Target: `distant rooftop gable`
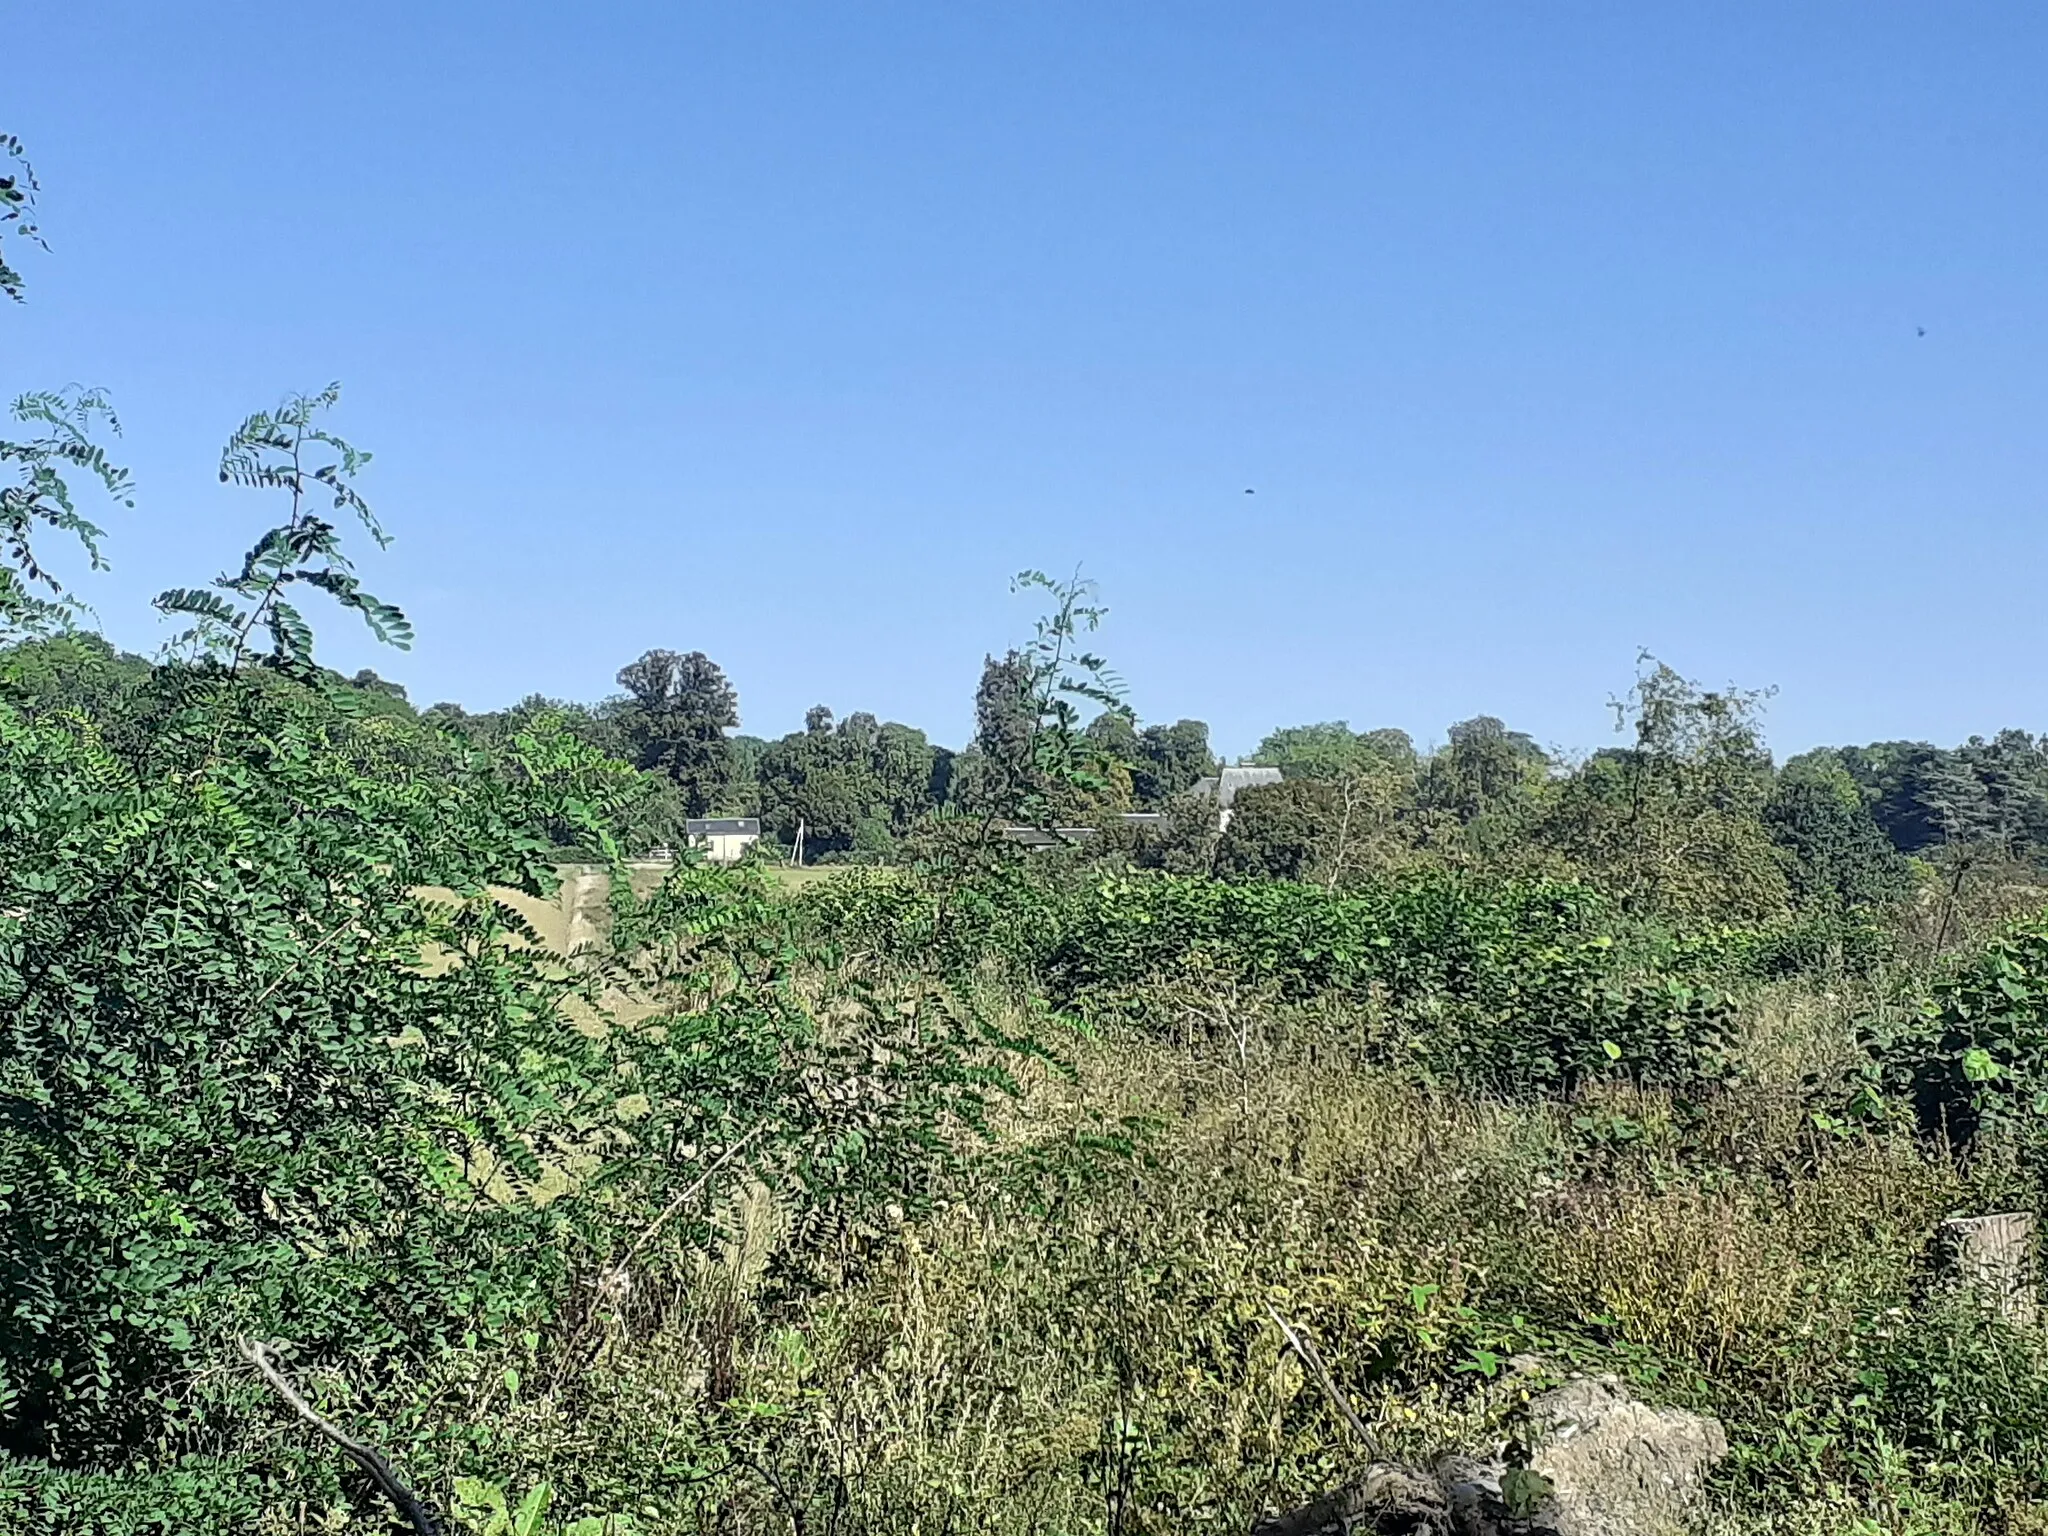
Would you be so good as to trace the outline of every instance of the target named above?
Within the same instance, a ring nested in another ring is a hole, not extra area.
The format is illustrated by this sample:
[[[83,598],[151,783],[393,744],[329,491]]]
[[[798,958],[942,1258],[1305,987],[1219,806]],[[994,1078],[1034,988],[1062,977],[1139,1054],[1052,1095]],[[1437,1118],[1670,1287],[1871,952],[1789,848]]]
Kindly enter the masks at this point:
[[[1216,801],[1221,809],[1228,810],[1239,791],[1276,784],[1282,781],[1282,770],[1276,767],[1246,765],[1224,767],[1218,776],[1209,776],[1196,781],[1188,791],[1189,795]]]
[[[1011,842],[1035,849],[1078,846],[1094,841],[1099,835],[1098,829],[1091,827],[1042,828],[1025,824],[1007,824],[997,827],[998,834]]]
[[[686,834],[691,837],[759,836],[760,824],[758,818],[706,818],[686,820]]]

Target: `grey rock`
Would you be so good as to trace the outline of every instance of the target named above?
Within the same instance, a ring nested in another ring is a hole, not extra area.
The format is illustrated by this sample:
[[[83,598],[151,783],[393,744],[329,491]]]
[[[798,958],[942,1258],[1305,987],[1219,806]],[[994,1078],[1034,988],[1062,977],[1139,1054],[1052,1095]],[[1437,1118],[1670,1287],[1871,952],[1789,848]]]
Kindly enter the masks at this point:
[[[1502,1483],[1517,1476],[1497,1463],[1452,1456],[1439,1463],[1433,1475],[1390,1463],[1375,1463],[1351,1487],[1255,1525],[1252,1536],[1560,1536],[1540,1511],[1518,1518],[1503,1501]]]
[[[1253,1536],[1677,1536],[1692,1528],[1702,1510],[1706,1472],[1728,1449],[1720,1423],[1682,1410],[1643,1405],[1612,1379],[1577,1379],[1532,1398],[1521,1439],[1528,1452],[1526,1467],[1510,1467],[1505,1460],[1448,1455],[1430,1472],[1377,1462],[1348,1488],[1255,1525]]]
[[[1435,1536],[1448,1530],[1448,1509],[1444,1490],[1432,1476],[1390,1463],[1375,1463],[1351,1486],[1290,1512],[1267,1519],[1254,1526],[1254,1536]]]
[[[1718,1421],[1673,1408],[1654,1408],[1638,1401],[1612,1379],[1579,1379],[1538,1395],[1529,1405],[1529,1466],[1552,1484],[1552,1507],[1546,1512],[1561,1536],[1675,1536],[1693,1527],[1701,1511],[1707,1470],[1728,1453],[1725,1433]]]

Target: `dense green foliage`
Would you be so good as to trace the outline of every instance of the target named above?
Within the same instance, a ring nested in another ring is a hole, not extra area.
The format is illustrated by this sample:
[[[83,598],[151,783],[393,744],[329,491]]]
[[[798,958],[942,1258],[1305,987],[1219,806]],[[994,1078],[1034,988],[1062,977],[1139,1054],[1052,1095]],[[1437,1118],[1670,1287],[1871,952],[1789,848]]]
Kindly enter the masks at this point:
[[[2037,918],[2011,928],[1937,978],[1920,1004],[1900,1017],[1880,1016],[1867,1026],[1871,1086],[1859,1103],[1868,1111],[1882,1112],[1892,1104],[1916,1117],[1923,1130],[1966,1148],[1985,1133],[1998,1132],[2016,1142],[2028,1161],[2031,1181],[2048,1181],[2048,1165],[2038,1161],[2048,1146],[2048,919]]]
[[[884,854],[940,801],[951,756],[933,747],[922,732],[900,724],[879,722],[872,714],[856,713],[834,725],[831,711],[821,705],[810,712],[804,729],[765,746],[755,769],[764,831],[779,842],[794,847],[800,831],[808,854]]]
[[[701,652],[684,654],[658,649],[649,651],[620,671],[617,678],[633,705],[618,718],[635,766],[667,777],[676,787],[688,813],[702,816],[720,802],[732,779],[732,752],[726,733],[738,725],[737,695],[716,664]]]
[[[617,981],[656,998],[673,994],[671,968],[730,976],[713,997],[660,1007],[631,1030],[578,1029],[573,1001],[594,983],[545,951],[485,882],[538,891],[554,879],[537,823],[601,819],[615,768],[564,733],[519,738],[516,775],[446,758],[443,737],[361,707],[353,690],[258,674],[165,668],[129,692],[116,722],[0,704],[0,980],[9,1048],[0,1079],[0,1267],[12,1305],[0,1326],[0,1422],[10,1454],[97,1467],[228,1432],[251,1411],[249,1389],[208,1371],[239,1333],[284,1339],[305,1362],[344,1361],[365,1381],[409,1375],[467,1346],[565,1318],[575,1290],[723,1149],[744,1149],[736,1168],[774,1168],[815,1217],[917,1203],[940,1125],[973,1120],[987,1076],[976,1019],[927,1001],[911,1037],[894,1009],[826,1028],[786,985],[800,954],[749,877],[681,872],[647,907],[627,903],[619,919],[641,959]]]
[[[385,1352],[528,1314],[562,1256],[532,1219],[460,1198],[467,1144],[506,1150],[588,1094],[603,1076],[558,1022],[533,960],[497,956],[489,978],[464,965],[429,974],[417,963],[425,945],[490,951],[503,928],[488,903],[429,908],[409,894],[420,883],[539,882],[545,853],[496,793],[419,769],[406,741],[334,699],[315,709],[297,691],[220,675],[166,673],[142,692],[119,739],[83,721],[0,712],[0,881],[0,992],[9,1021],[0,1181],[8,1191],[0,1264],[15,1304],[0,1336],[11,1446],[79,1460],[161,1432],[171,1381],[230,1331],[256,1329],[320,1348]]]

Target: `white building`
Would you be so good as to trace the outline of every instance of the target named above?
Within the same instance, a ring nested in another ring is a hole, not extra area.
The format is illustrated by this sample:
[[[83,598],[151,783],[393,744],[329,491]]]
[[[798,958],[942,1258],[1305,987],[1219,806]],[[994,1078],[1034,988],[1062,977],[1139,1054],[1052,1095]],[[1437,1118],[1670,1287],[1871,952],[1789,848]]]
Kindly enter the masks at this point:
[[[760,824],[758,818],[709,818],[687,820],[686,831],[690,846],[701,850],[708,862],[719,864],[735,864],[760,837]]]
[[[1223,767],[1218,775],[1199,779],[1188,791],[1189,795],[1215,802],[1218,807],[1218,831],[1227,830],[1232,814],[1231,808],[1236,795],[1243,790],[1277,784],[1282,781],[1282,771],[1276,767],[1241,765]]]

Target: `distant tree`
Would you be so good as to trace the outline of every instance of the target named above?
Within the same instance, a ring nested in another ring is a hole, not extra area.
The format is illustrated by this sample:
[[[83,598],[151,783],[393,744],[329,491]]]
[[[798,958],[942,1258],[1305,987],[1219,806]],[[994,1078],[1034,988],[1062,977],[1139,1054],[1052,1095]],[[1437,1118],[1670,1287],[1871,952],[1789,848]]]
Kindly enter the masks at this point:
[[[407,691],[403,685],[382,677],[371,668],[363,668],[346,680],[346,685],[364,698],[374,712],[396,718],[413,719],[418,715],[407,698]]]
[[[1543,839],[1588,873],[1615,889],[1629,909],[1666,918],[1760,920],[1785,911],[1790,890],[1762,814],[1772,790],[1771,766],[1760,732],[1761,691],[1708,691],[1646,654],[1628,697],[1614,701],[1617,730],[1634,738],[1631,746],[1598,752],[1560,786],[1539,830]]]
[[[1359,733],[1358,741],[1361,747],[1392,768],[1405,771],[1415,769],[1419,755],[1412,739],[1406,731],[1391,727],[1382,727]]]
[[[73,711],[100,722],[115,718],[122,714],[122,701],[150,679],[151,665],[141,657],[117,652],[101,635],[76,630],[21,642],[0,650],[0,698],[25,712]]]
[[[1916,779],[1916,798],[1929,826],[1935,830],[1939,843],[1951,847],[1976,844],[2008,846],[2016,829],[2007,807],[1991,794],[1976,762],[1961,752],[1940,752],[1927,761]]]
[[[1059,798],[1059,819],[1089,825],[1104,825],[1112,818],[1135,807],[1139,802],[1135,786],[1137,775],[1144,771],[1144,744],[1129,709],[1107,709],[1096,716],[1083,735],[1092,759],[1089,785],[1072,784]]]
[[[890,825],[899,833],[943,803],[942,757],[950,759],[951,753],[942,754],[919,728],[886,721],[875,730],[868,753]]]
[[[1335,778],[1354,762],[1359,751],[1356,735],[1344,720],[1274,729],[1261,742],[1252,760],[1259,765],[1279,767],[1287,777]]]
[[[2032,902],[2040,868],[2048,862],[2048,741],[2009,728],[1988,739],[1976,737],[1949,751],[1925,742],[1884,742],[1817,751],[1795,761],[1826,760],[1837,764],[1855,784],[1862,802],[1896,849],[1925,858],[1940,868],[1944,897],[1933,943],[1940,950],[1953,937],[1998,924],[2014,906]]]
[[[1385,766],[1412,768],[1417,754],[1406,733],[1391,728],[1355,733],[1344,720],[1277,729],[1264,738],[1252,760],[1260,765],[1280,767],[1287,778],[1317,778],[1332,780]]]
[[[1416,854],[1403,820],[1411,781],[1403,772],[1380,762],[1338,779],[1297,778],[1237,791],[1226,827],[1215,842],[1215,872],[1229,878],[1273,878],[1318,883],[1332,890],[1368,878],[1383,877],[1414,862]]]
[[[1935,754],[1924,766],[1917,781],[1917,803],[1940,840],[1925,852],[1942,869],[1944,885],[1942,913],[1934,941],[1937,951],[1945,947],[1952,934],[1967,934],[1968,888],[1989,873],[1993,876],[2015,856],[2020,838],[2019,802],[2008,763],[1995,760],[2005,754],[1989,752],[1981,738],[1973,738],[1963,749]]]
[[[478,746],[500,746],[537,727],[564,734],[607,757],[630,762],[634,753],[624,730],[625,713],[610,705],[592,706],[533,693],[506,709],[473,713],[454,703],[437,703],[422,713],[420,717]]]
[[[957,808],[960,772],[959,767],[963,754],[942,746],[933,745],[933,764],[929,785],[930,802],[935,809]]]
[[[969,753],[960,765],[962,808],[974,814],[1009,815],[1007,808],[1019,803],[1030,793],[1034,779],[1032,756],[1035,721],[1031,697],[1031,669],[1020,652],[1012,650],[1001,657],[986,656],[975,699],[975,732]]]
[[[1170,725],[1154,724],[1141,731],[1133,769],[1135,799],[1142,808],[1163,807],[1202,778],[1216,773],[1216,757],[1211,747],[1207,723],[1184,718]]]
[[[1129,829],[1120,840],[1129,847],[1128,858],[1135,867],[1185,875],[1214,873],[1220,836],[1218,808],[1213,800],[1184,794],[1166,801],[1162,809],[1166,821],[1161,829]]]
[[[1134,719],[1128,710],[1103,710],[1086,727],[1086,738],[1109,758],[1130,765],[1137,764],[1143,750],[1140,734]]]
[[[402,701],[407,699],[407,690],[401,683],[382,678],[373,668],[361,668],[349,680],[350,686],[362,691],[379,693],[385,696]]]
[[[1480,716],[1450,726],[1447,745],[1419,764],[1414,777],[1414,835],[1419,841],[1456,863],[1500,869],[1525,868],[1532,862],[1531,830],[1555,794],[1548,757],[1527,734],[1510,730],[1496,717]]]
[[[1824,755],[1837,762],[1852,780],[1873,819],[1900,852],[1916,853],[1944,842],[1944,831],[1929,807],[1930,782],[1940,774],[1949,755],[1929,742],[1891,741],[1808,753],[1794,763]]]
[[[763,758],[761,792],[764,832],[782,843],[793,845],[800,827],[808,856],[847,851],[856,847],[875,796],[856,766],[838,752],[838,744],[829,733],[796,733],[770,745]]]
[[[1223,831],[1216,850],[1216,872],[1228,878],[1259,878],[1304,881],[1313,878],[1332,841],[1342,809],[1339,785],[1321,777],[1301,777],[1239,791],[1234,798],[1229,826]]]
[[[1988,740],[1974,736],[1953,754],[1977,781],[1981,789],[1980,838],[2004,847],[2015,858],[2037,860],[2048,851],[2048,738],[2038,739],[2024,730],[2005,729]]]
[[[1467,825],[1510,804],[1547,778],[1548,757],[1525,733],[1510,731],[1496,717],[1480,716],[1450,726],[1446,749],[1431,756],[1417,793],[1424,808],[1446,811]]]
[[[627,691],[630,707],[624,714],[625,735],[636,765],[647,771],[663,773],[676,784],[691,815],[703,815],[714,806],[733,781],[733,750],[726,733],[739,725],[736,693],[719,667],[702,652],[680,653],[656,648],[619,671],[616,681]]]
[[[1216,772],[1216,762],[1209,745],[1208,728],[1204,722],[1184,719],[1170,725],[1156,724],[1140,729],[1127,710],[1104,710],[1088,726],[1086,736],[1102,754],[1101,768],[1107,778],[1119,782],[1127,776],[1131,787],[1128,797],[1112,792],[1109,800],[1124,800],[1146,810],[1161,808],[1200,779]]]
[[[1038,619],[1033,637],[1025,646],[986,660],[976,699],[976,734],[972,749],[952,765],[954,783],[964,808],[987,822],[1004,819],[1047,825],[1074,820],[1086,822],[1131,804],[1130,768],[1080,721],[1084,706],[1129,718],[1120,681],[1101,657],[1085,649],[1082,638],[1097,627],[1107,611],[1097,603],[1094,585],[1077,577],[1058,582],[1038,571],[1025,571],[1012,581],[1012,591],[1043,590],[1054,602],[1052,611]]]
[[[731,777],[720,808],[733,815],[761,816],[761,764],[772,743],[758,736],[737,734],[729,738]]]
[[[1913,891],[1912,865],[1892,845],[1871,817],[1854,781],[1837,761],[1816,759],[1810,754],[1781,772],[1763,817],[1785,860],[1794,900],[1801,908],[1846,911],[1882,909],[1905,901]]]
[[[765,833],[785,843],[792,843],[801,824],[807,855],[888,851],[903,832],[935,807],[934,788],[937,754],[920,730],[879,720],[868,712],[855,712],[835,726],[832,710],[820,705],[807,713],[805,729],[766,746],[760,758],[760,801]]]

